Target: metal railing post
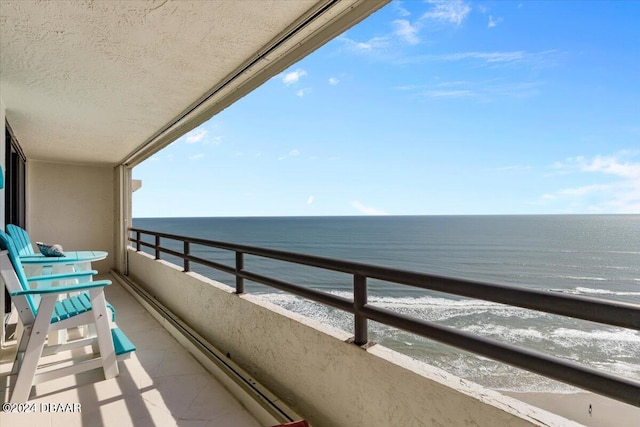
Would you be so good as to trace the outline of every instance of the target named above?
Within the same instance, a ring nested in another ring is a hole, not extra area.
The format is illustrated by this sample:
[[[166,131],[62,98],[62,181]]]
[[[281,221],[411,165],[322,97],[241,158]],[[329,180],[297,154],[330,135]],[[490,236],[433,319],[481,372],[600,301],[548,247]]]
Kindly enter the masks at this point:
[[[183,250],[185,257],[183,260],[184,262],[184,272],[186,272],[190,271],[190,262],[188,258],[190,254],[190,243],[186,241],[184,241],[184,250]]]
[[[368,341],[368,320],[365,315],[361,314],[361,310],[367,303],[367,289],[366,276],[355,274],[354,277],[354,290],[355,332],[354,343],[359,346],[365,345]]]
[[[140,231],[136,231],[136,237],[137,251],[138,253],[141,249],[141,233]]]
[[[160,237],[159,235],[155,235],[155,247],[154,245],[155,253],[155,259],[158,260],[160,259]]]
[[[241,294],[245,292],[244,282],[244,278],[240,277],[239,274],[244,268],[244,258],[242,252],[236,252],[236,264],[235,268],[236,278],[236,294]]]

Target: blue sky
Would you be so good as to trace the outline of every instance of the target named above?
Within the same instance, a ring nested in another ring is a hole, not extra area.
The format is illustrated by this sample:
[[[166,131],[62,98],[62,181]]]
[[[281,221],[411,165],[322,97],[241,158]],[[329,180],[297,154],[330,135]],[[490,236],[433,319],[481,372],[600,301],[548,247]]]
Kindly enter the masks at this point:
[[[502,1],[395,1],[279,75],[134,169],[134,178],[143,180],[143,187],[134,194],[133,217],[212,216],[397,215],[640,213],[640,25],[640,2]]]

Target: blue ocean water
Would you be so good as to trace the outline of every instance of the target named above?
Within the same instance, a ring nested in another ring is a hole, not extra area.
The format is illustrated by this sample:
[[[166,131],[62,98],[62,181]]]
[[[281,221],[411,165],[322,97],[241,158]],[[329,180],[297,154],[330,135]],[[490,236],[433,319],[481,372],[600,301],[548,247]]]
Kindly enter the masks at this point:
[[[394,267],[409,270],[595,297],[640,304],[640,215],[563,215],[559,216],[428,216],[197,218],[134,218],[134,227],[206,239],[251,245]],[[369,303],[402,313],[581,362],[626,377],[640,379],[640,333],[477,300],[463,298],[376,281],[369,281]],[[457,375],[497,389],[517,391],[573,391],[568,386],[372,322],[369,329],[373,340],[398,351],[442,368]],[[352,296],[352,278],[348,275],[273,261],[247,257],[244,264],[251,271],[346,297]],[[288,309],[350,332],[353,328],[353,318],[348,314],[259,285],[248,283],[247,290]],[[233,254],[196,246],[191,251],[198,256],[233,265]],[[193,266],[194,271],[233,286],[235,279],[230,275],[200,266]],[[167,240],[163,246],[181,249],[177,243]],[[180,260],[163,257],[180,265]]]

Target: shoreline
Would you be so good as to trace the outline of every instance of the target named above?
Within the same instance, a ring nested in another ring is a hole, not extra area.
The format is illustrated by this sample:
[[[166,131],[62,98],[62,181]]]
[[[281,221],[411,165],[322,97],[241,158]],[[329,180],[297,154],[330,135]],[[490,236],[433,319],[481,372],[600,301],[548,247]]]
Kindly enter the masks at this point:
[[[515,392],[501,391],[501,393],[521,401],[590,427],[635,427],[640,426],[640,408],[609,398],[589,392],[583,392],[567,394],[547,392]],[[591,404],[591,413],[588,412]]]

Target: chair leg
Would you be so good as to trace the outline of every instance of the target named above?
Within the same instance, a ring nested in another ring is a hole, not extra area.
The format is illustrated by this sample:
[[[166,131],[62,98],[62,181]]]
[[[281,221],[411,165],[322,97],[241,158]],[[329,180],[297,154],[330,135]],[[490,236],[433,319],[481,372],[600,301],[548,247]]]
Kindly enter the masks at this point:
[[[89,325],[84,325],[83,328],[86,329],[84,336],[87,338],[92,338],[90,337],[96,338],[97,336],[96,328],[95,324],[87,324]],[[95,339],[92,344],[92,348],[93,354],[99,354],[100,352],[98,341],[99,340]]]
[[[17,374],[22,363],[23,358],[27,345],[29,341],[30,334],[33,328],[33,324],[25,327],[20,319],[16,328],[17,346],[17,350],[16,355],[12,369],[11,376]]]
[[[23,403],[28,400],[37,367],[45,342],[56,300],[56,296],[47,296],[42,298],[34,324],[27,340],[26,348],[15,385],[11,395],[10,403]],[[29,332],[25,330],[25,333]]]
[[[90,294],[92,305],[92,311],[94,315],[98,344],[103,365],[104,373],[106,379],[114,378],[119,374],[114,346],[109,324],[109,317],[107,311],[103,289],[90,289]]]

